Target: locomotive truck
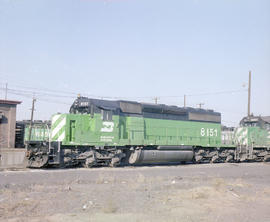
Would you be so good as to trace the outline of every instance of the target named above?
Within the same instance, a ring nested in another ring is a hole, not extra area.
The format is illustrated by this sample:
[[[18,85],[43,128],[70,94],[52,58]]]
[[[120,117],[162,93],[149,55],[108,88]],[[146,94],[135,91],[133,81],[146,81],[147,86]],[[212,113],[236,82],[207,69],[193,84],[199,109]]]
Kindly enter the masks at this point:
[[[46,128],[48,133],[43,133],[44,139],[37,141],[31,136],[30,140],[24,139],[27,146],[27,158],[29,167],[39,167],[54,166],[63,167],[81,165],[86,167],[103,166],[109,166],[146,164],[191,162],[196,163],[207,163],[245,161],[270,161],[270,118],[257,116],[243,117],[238,128],[225,128],[221,126],[221,113],[211,110],[172,106],[161,104],[140,103],[131,101],[113,101],[78,97],[71,106],[69,113],[63,114],[58,113],[52,116],[50,128]]]

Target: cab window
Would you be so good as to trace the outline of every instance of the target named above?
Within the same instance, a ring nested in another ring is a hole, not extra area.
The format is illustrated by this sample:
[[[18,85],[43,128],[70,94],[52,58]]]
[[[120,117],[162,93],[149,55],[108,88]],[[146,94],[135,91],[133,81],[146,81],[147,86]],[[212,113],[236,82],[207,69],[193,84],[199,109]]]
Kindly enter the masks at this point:
[[[101,117],[103,121],[112,121],[112,111],[108,110],[101,110]]]

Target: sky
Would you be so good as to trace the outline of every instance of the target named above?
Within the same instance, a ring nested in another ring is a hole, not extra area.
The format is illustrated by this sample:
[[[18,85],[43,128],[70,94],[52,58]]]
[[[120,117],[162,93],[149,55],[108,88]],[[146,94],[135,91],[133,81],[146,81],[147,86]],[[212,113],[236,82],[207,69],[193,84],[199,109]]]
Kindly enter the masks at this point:
[[[252,70],[251,110],[254,115],[270,115],[270,0],[264,0],[155,0],[0,0],[0,98],[4,98],[7,89],[7,99],[23,101],[17,108],[17,120],[30,119],[30,112],[33,95],[36,99],[34,118],[43,120],[50,119],[53,114],[59,112],[66,113],[78,94],[94,98],[112,99],[116,100],[121,99],[154,103],[154,97],[158,98],[158,103],[172,105],[183,106],[183,98],[185,94],[187,106],[196,107],[201,102],[204,109],[213,109],[222,114],[222,124],[235,127],[243,117],[247,115],[247,98],[248,72]]]

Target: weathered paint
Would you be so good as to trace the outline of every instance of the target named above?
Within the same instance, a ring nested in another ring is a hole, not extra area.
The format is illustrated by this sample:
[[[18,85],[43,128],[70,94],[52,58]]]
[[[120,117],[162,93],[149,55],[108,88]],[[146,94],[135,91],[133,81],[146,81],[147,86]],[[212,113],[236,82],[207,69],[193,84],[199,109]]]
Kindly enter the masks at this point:
[[[37,141],[39,142],[44,141],[48,141],[49,137],[50,130],[48,126],[45,124],[34,124],[32,125],[31,136],[30,141]],[[29,141],[29,132],[30,126],[28,125],[25,126],[24,136],[24,140],[25,142]]]
[[[267,130],[256,126],[252,127],[248,126],[249,127],[242,127],[236,128],[234,137],[235,139],[235,143],[239,145],[244,145],[256,147],[270,147],[270,136],[269,138],[270,132]]]

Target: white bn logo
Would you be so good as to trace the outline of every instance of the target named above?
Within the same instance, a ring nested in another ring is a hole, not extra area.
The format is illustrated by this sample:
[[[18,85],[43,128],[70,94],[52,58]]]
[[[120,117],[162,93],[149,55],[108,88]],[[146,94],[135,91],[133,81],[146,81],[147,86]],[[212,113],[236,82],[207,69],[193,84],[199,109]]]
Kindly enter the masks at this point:
[[[103,127],[101,128],[101,132],[113,132],[114,124],[114,122],[103,122]]]

